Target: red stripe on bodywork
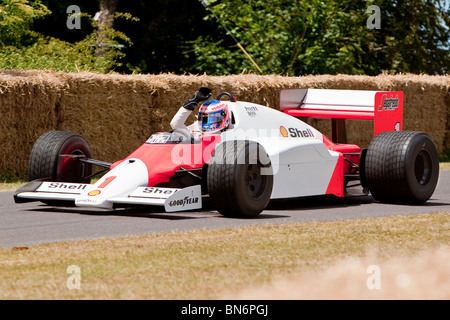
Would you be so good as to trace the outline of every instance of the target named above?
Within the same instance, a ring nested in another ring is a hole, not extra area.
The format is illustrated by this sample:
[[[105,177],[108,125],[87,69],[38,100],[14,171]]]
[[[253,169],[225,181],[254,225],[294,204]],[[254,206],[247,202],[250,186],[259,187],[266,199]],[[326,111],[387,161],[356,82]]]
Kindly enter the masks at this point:
[[[326,194],[331,194],[335,195],[339,197],[344,197],[344,158],[342,154],[339,154],[339,157],[335,168],[326,191]]]
[[[100,188],[104,188],[113,181],[116,177],[117,176],[110,176],[106,178],[105,181],[104,181],[97,187]]]
[[[148,186],[150,187],[161,183],[165,183],[169,182],[170,178],[174,176],[175,172],[182,167],[187,170],[191,169],[202,168],[204,163],[208,163],[214,150],[216,145],[221,141],[220,135],[203,135],[200,143],[190,144],[143,144],[125,159],[135,158],[140,160],[146,165],[148,172]]]

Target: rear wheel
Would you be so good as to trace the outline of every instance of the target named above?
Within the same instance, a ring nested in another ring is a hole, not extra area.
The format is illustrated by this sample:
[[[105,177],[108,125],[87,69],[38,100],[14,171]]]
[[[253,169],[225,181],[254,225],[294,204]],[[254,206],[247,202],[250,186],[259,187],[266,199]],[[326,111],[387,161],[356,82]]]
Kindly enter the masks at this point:
[[[91,150],[85,139],[76,133],[61,131],[50,131],[45,133],[38,139],[34,145],[30,155],[28,170],[28,177],[30,181],[38,179],[48,179],[54,181],[58,181],[84,183],[89,183],[92,172],[92,165],[80,161],[79,158],[91,158],[92,154]]]
[[[365,162],[365,179],[368,187],[374,198],[382,202],[416,204],[422,203],[428,200],[432,195],[437,185],[439,174],[439,164],[438,153],[432,139],[427,135],[421,132],[404,131],[400,132],[382,132],[373,139],[367,151]]]
[[[271,196],[273,184],[273,176],[269,157],[263,148],[257,143],[250,141],[229,141],[217,146],[207,170],[207,186],[210,199],[213,205],[222,215],[230,217],[253,217],[257,216],[266,208]]]

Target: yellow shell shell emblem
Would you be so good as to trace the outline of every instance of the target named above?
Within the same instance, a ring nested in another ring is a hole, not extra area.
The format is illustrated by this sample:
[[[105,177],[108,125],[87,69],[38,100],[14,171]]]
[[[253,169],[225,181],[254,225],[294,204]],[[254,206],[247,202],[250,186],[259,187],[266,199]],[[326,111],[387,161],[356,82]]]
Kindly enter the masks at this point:
[[[286,128],[282,126],[280,126],[280,132],[283,137],[288,137],[288,132]]]
[[[90,191],[88,194],[88,196],[96,196],[102,193],[101,192],[100,190],[92,190],[94,191]]]

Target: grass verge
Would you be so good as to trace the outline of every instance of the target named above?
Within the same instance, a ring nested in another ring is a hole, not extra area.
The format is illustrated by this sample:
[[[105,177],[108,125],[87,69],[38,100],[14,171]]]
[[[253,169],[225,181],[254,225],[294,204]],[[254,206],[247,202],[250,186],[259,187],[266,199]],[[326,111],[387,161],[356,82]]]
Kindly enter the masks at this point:
[[[409,297],[419,299],[425,295],[434,299],[450,299],[450,276],[448,266],[450,255],[448,248],[450,240],[450,213],[437,213],[415,216],[402,216],[331,222],[321,222],[199,231],[48,244],[22,248],[0,248],[0,299],[210,299],[253,299],[261,297],[270,299],[309,298],[378,298],[368,286],[369,276],[367,272],[369,265],[379,266],[381,273],[389,269],[386,264],[393,259],[403,259],[403,271],[418,264],[414,261],[427,253],[436,253],[428,271],[420,269],[420,275],[428,280],[415,291],[422,296],[410,296],[412,291],[403,281],[403,292],[395,288],[381,296],[382,299]],[[280,294],[279,282],[294,283],[291,279],[297,279],[297,285]],[[341,274],[346,271],[348,279],[356,279],[357,284],[340,283]],[[75,279],[79,279],[80,288],[71,290],[67,286]],[[360,287],[355,296],[346,295],[347,288]],[[76,274],[67,273],[70,266],[80,271],[79,278],[73,278]],[[440,251],[447,254],[443,269]],[[313,288],[323,288],[323,295],[314,292]],[[326,282],[311,284],[311,280],[319,281],[322,277]],[[333,283],[338,289],[325,289]],[[303,296],[288,295],[303,292]],[[331,278],[324,276],[327,272],[332,274]],[[355,266],[363,267],[356,271]],[[384,288],[390,288],[383,283]]]

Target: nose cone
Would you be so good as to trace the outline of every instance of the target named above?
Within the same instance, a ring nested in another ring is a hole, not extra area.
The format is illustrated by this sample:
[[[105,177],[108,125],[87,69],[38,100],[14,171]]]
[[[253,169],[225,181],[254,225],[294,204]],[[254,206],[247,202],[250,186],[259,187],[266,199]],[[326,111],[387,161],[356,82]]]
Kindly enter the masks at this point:
[[[119,164],[90,188],[81,193],[76,199],[74,203],[78,206],[91,207],[97,207],[109,209],[113,208],[113,203],[109,202],[108,199],[120,196],[127,196],[138,187],[143,186],[147,186],[148,178],[148,172],[147,167],[144,162],[138,159],[127,159]]]

